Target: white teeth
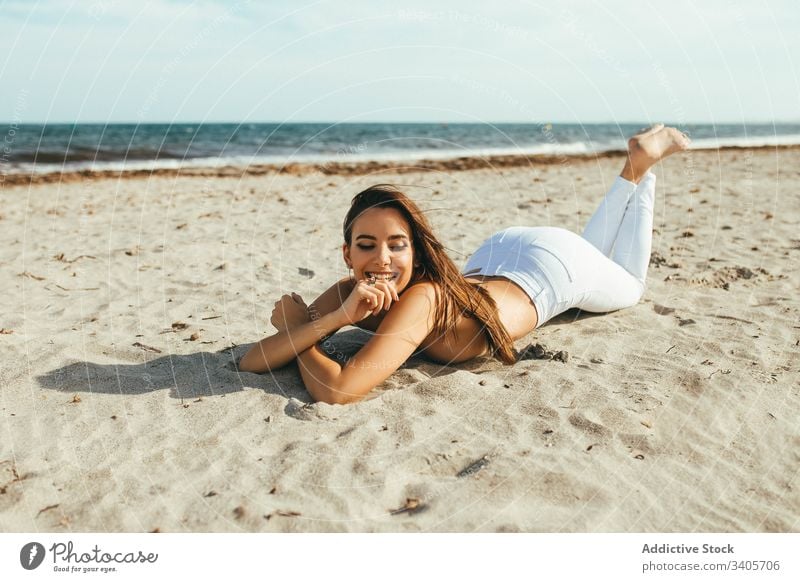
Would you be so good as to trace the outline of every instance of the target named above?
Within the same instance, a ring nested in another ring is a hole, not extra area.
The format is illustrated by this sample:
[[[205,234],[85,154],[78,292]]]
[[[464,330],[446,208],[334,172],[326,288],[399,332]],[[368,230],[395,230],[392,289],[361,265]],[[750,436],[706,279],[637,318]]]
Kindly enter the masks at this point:
[[[367,272],[366,275],[371,278],[383,280],[391,280],[395,278],[394,274],[379,274],[371,273]]]

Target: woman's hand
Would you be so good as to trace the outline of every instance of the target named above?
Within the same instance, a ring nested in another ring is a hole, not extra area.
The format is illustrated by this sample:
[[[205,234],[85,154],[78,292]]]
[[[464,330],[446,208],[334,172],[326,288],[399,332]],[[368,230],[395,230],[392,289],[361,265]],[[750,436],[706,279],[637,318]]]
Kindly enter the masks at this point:
[[[311,321],[307,306],[301,296],[293,292],[291,295],[283,295],[275,304],[270,320],[273,326],[280,331],[285,331]]]
[[[392,303],[399,300],[399,296],[395,289],[387,282],[379,280],[374,282],[362,280],[357,283],[348,297],[338,310],[346,325],[352,325],[372,315],[377,315],[384,311],[388,311]]]

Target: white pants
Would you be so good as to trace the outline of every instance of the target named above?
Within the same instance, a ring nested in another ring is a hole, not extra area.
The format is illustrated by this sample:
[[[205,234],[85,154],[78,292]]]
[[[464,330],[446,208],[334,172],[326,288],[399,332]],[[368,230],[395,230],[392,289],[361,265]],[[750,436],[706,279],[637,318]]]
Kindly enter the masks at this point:
[[[507,277],[524,289],[536,307],[539,318],[538,327],[562,312],[575,307],[592,312],[608,312],[635,305],[644,293],[651,249],[655,188],[655,176],[649,172],[638,185],[617,177],[581,236],[562,228],[546,227],[512,227],[494,234],[468,260],[462,273]]]
[[[602,258],[590,251],[577,268],[583,295],[573,307],[593,312],[605,312],[636,305],[646,289],[646,278],[651,254],[656,176],[649,172],[637,185],[618,176],[585,228],[582,237],[601,253]]]

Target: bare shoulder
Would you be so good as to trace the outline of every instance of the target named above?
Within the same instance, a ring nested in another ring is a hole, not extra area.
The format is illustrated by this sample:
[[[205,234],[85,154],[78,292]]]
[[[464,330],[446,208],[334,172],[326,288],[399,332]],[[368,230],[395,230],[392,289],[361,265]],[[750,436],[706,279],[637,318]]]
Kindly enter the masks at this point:
[[[383,318],[377,330],[379,334],[383,332],[392,333],[402,329],[416,328],[415,336],[425,330],[424,334],[417,338],[420,342],[432,328],[437,300],[437,285],[431,282],[423,281],[414,284],[405,289],[400,296],[400,301],[395,304]]]
[[[420,297],[426,297],[435,301],[437,294],[437,289],[440,288],[438,284],[430,281],[420,281],[411,285],[404,290],[401,297],[404,297],[408,295],[412,295]]]
[[[441,291],[441,287],[436,283],[428,281],[421,281],[410,286],[401,294],[401,305],[404,300],[408,303],[412,300],[415,305],[424,306],[428,306],[431,310],[435,309],[436,305],[439,300]]]
[[[385,326],[381,327],[382,322],[392,314],[390,321],[400,321],[402,325],[407,325],[411,319],[422,317],[424,322],[428,317],[423,317],[422,310],[427,308],[434,309],[436,304],[435,284],[428,282],[420,282],[407,287],[400,295],[400,301],[394,303],[388,312],[383,312],[377,316],[371,315],[356,323],[355,326],[375,333],[380,329],[386,330]]]

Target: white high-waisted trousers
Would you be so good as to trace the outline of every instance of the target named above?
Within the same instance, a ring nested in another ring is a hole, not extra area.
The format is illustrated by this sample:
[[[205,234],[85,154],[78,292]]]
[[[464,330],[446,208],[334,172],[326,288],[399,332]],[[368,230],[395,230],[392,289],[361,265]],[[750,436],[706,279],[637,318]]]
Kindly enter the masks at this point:
[[[652,229],[656,178],[649,172],[637,185],[618,176],[598,208],[590,219],[581,236],[565,229],[553,227],[512,227],[496,233],[486,240],[470,258],[462,271],[464,275],[502,276],[516,283],[529,295],[537,310],[538,327],[571,307],[593,312],[608,312],[635,305],[644,293],[652,243]]]

